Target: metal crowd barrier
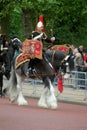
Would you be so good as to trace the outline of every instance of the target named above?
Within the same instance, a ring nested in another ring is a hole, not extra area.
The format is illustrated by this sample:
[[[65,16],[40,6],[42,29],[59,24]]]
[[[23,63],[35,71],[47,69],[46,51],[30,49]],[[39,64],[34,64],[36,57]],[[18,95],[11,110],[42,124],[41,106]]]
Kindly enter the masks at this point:
[[[54,83],[55,93],[58,98],[58,99],[71,100],[80,100],[85,101],[87,98],[86,94],[87,92],[87,73],[85,72],[72,71],[71,75],[69,79],[63,80],[64,89],[63,93],[60,94],[60,92],[58,92],[57,86],[58,88],[57,83],[58,77],[55,77]],[[38,80],[26,79],[26,81],[25,81],[23,86],[24,94],[29,96],[32,97],[40,97],[41,93],[43,90],[43,88],[44,86],[42,81],[37,79]]]
[[[72,72],[69,79],[65,80],[64,81],[63,83],[65,87],[73,88],[73,89],[78,91],[78,94],[80,90],[81,91],[82,89],[83,93],[83,97],[84,95],[83,100],[86,100],[87,99],[86,95],[87,91],[87,72],[76,71],[72,71]]]
[[[71,75],[69,79],[63,80],[64,89],[62,93],[59,92],[57,88],[58,87],[57,83],[58,77],[55,77],[54,84],[55,94],[57,98],[58,96],[58,99],[62,99],[67,101],[68,100],[73,101],[71,100],[76,101],[86,101],[87,97],[86,92],[87,94],[87,72],[84,72],[72,71]],[[23,84],[23,93],[25,96],[34,97],[40,97],[41,93],[42,93],[43,89],[44,86],[42,81],[40,80],[38,80],[26,79],[24,83]],[[4,84],[7,84],[7,80],[5,79],[3,80],[5,81]]]
[[[65,79],[64,81],[64,85],[74,86],[72,87],[76,88],[80,88],[87,89],[87,72],[76,71],[72,71],[72,72],[69,79],[67,79],[67,83]]]

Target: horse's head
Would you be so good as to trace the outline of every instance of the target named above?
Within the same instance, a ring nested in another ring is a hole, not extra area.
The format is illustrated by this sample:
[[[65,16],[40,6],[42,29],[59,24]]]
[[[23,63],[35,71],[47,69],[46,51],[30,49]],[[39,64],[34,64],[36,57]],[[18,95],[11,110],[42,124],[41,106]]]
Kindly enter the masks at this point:
[[[16,37],[15,37],[11,40],[11,44],[12,46],[15,50],[19,50],[20,47],[21,49],[21,43],[20,39],[19,39]]]
[[[71,56],[66,54],[66,53],[62,51],[58,51],[54,50],[56,51],[51,50],[47,50],[46,52],[46,56],[49,61],[52,65],[54,69],[56,72],[56,73],[60,74],[59,73],[61,69],[61,72],[63,75],[68,74],[66,75],[70,75],[71,72],[74,68],[74,61],[72,56],[71,58]]]
[[[75,70],[74,69],[74,57],[70,55],[65,55],[67,56],[63,59],[62,64],[62,66],[64,74],[64,78],[66,79],[70,77],[71,71]]]

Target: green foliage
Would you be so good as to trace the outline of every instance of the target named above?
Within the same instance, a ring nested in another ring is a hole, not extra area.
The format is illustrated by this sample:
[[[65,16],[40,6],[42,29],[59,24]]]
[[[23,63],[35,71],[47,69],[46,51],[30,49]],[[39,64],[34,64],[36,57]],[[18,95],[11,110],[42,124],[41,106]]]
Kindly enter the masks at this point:
[[[13,7],[15,8],[10,12],[9,17],[9,24],[10,22],[9,29],[9,35],[11,36],[16,35],[20,36],[21,39],[23,36],[23,31],[22,18],[22,12],[20,7],[19,6],[15,6],[17,7]]]
[[[87,17],[86,19],[87,11],[87,2],[84,0],[85,1],[77,0],[73,0],[75,1],[70,0],[70,2],[69,4],[69,0],[67,1],[63,1],[65,0],[61,1],[58,5],[59,11],[56,11],[56,17],[54,18],[55,22],[54,21],[55,34],[58,39],[59,44],[60,43],[77,44],[77,45],[81,44],[85,45],[87,41],[86,34],[87,36],[87,28],[86,30],[87,22]]]
[[[2,33],[6,33],[10,36],[8,37],[12,37],[14,35],[18,35],[22,40],[23,38],[23,30],[22,15],[22,10],[20,4],[19,5],[20,0],[15,0],[11,2],[10,0],[5,0],[7,1],[2,1],[0,5],[4,5],[1,7],[4,7],[1,11],[0,17],[1,15],[1,20],[2,26],[4,22],[5,23],[6,17],[8,21],[7,21],[8,25],[6,23],[5,25],[4,23],[4,27],[1,29],[6,30],[4,29],[3,28],[7,28],[7,26],[8,26],[8,32],[6,31]]]
[[[55,45],[56,44],[65,44],[63,43],[70,44],[78,44],[76,45],[82,44],[86,46],[87,40],[86,35],[87,37],[87,0],[16,0],[12,1],[8,0],[1,0],[0,3],[0,16],[1,20],[4,16],[6,18],[8,15],[9,19],[9,34],[10,36],[16,33],[21,37],[23,38],[23,21],[22,12],[24,12],[28,11],[30,15],[31,21],[34,29],[40,15],[43,15],[45,19],[45,28],[46,32],[48,35],[49,36],[55,35],[56,39]]]

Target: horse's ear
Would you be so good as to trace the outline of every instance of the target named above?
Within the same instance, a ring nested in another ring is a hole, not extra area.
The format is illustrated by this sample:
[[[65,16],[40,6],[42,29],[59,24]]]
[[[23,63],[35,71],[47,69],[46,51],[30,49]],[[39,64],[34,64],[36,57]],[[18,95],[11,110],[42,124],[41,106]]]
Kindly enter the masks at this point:
[[[64,60],[67,61],[69,59],[70,55],[67,55]]]

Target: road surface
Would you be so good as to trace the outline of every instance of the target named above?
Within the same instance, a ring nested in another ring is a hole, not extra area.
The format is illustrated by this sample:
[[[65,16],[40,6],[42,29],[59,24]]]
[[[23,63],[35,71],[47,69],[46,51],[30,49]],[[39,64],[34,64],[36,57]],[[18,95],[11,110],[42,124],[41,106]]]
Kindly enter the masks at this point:
[[[67,103],[59,102],[58,104],[58,108],[57,110],[45,109],[37,107],[38,99],[32,98],[26,98],[29,104],[28,106],[18,106],[16,102],[12,104],[9,101],[8,97],[4,97],[6,98],[0,98],[0,130],[87,130],[87,106],[79,104],[81,105]]]

